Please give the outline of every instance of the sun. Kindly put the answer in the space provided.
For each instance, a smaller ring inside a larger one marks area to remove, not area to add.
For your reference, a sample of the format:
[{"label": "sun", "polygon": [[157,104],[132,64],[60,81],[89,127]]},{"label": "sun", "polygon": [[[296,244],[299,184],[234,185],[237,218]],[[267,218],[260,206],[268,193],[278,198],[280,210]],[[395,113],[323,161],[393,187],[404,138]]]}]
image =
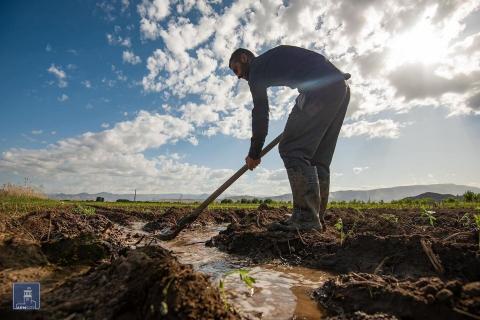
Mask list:
[{"label": "sun", "polygon": [[388,67],[393,68],[408,63],[412,63],[433,64],[445,61],[448,48],[448,41],[442,35],[440,31],[435,29],[429,22],[428,20],[424,20],[410,29],[394,38],[387,46],[388,46],[390,53],[388,61]]}]

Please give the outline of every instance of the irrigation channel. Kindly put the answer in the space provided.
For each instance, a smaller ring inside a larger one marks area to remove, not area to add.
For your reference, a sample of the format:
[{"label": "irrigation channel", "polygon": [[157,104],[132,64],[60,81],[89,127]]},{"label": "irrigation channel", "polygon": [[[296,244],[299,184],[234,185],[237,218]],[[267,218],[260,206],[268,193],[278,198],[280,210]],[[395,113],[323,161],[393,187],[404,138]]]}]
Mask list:
[{"label": "irrigation channel", "polygon": [[[222,252],[216,248],[204,246],[206,242],[221,231],[225,229],[226,225],[213,225],[208,226],[200,226],[194,230],[189,230],[178,235],[173,241],[157,243],[163,247],[172,251],[173,255],[177,257],[181,263],[193,265],[194,269],[209,276],[214,285],[218,286],[220,281],[223,280],[227,299],[230,304],[245,317],[249,319],[321,319],[325,313],[315,300],[311,298],[311,292],[334,275],[325,271],[293,266],[284,266],[280,264],[264,264],[256,265],[244,257],[239,257]],[[255,279],[253,290],[243,283],[238,274],[234,272],[228,275],[228,273],[242,268],[250,270],[248,275]],[[150,233],[143,231],[145,222],[137,221],[126,227],[118,226],[129,232],[150,236]]]}]

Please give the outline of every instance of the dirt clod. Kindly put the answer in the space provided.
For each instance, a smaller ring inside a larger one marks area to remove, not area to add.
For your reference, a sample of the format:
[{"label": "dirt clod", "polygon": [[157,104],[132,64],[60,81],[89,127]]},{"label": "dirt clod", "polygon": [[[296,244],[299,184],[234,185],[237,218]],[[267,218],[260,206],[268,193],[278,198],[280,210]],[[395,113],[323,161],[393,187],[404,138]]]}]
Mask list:
[{"label": "dirt clod", "polygon": [[[399,318],[418,319],[463,319],[465,313],[472,314],[478,314],[480,302],[480,295],[475,294],[471,295],[454,295],[452,291],[445,289],[438,291],[435,297],[431,292],[440,284],[444,282],[436,277],[422,279],[423,282],[428,281],[432,283],[419,290],[418,285],[410,280],[400,281],[394,277],[373,275],[361,273],[344,275],[340,276],[336,279],[327,281],[323,286],[315,291],[314,295],[330,312],[337,313],[341,310],[347,314],[359,309],[368,313],[382,312],[393,315]],[[471,282],[467,287],[476,287]]]},{"label": "dirt clod", "polygon": [[[133,250],[128,250],[125,255],[117,259],[111,264],[101,265],[82,277],[75,277],[45,296],[46,316],[50,315],[56,318],[68,317],[75,313],[84,314],[95,314],[94,319],[156,319],[162,317],[162,319],[235,319],[235,315],[225,309],[217,289],[212,286],[206,277],[193,271],[192,267],[182,265],[165,250],[159,247],[145,247]],[[81,319],[73,315],[73,319]]]}]

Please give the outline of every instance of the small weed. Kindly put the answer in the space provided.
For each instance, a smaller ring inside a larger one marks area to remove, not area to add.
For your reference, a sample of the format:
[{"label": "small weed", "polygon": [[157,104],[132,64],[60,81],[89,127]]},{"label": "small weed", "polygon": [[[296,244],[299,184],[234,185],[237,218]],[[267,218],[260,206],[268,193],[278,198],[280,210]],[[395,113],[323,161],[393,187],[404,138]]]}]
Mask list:
[{"label": "small weed", "polygon": [[234,274],[239,274],[240,279],[244,282],[244,283],[251,291],[251,295],[253,294],[254,286],[253,288],[253,284],[257,281],[247,273],[249,273],[249,270],[243,269],[237,269],[229,272],[224,276],[226,276]]},{"label": "small weed", "polygon": [[224,278],[225,278],[230,275],[235,274],[239,274],[239,276],[243,283],[248,287],[250,291],[250,295],[253,295],[254,291],[254,289],[253,284],[257,281],[252,277],[248,274],[250,270],[242,269],[237,269],[226,273],[223,277],[219,282],[219,288],[221,297],[224,304],[225,309],[229,311],[234,311],[233,307],[229,305],[228,301],[227,301],[224,283]]},{"label": "small weed", "polygon": [[168,293],[169,288],[174,279],[175,278],[171,278],[168,282],[166,286],[164,287],[162,291],[163,299],[160,306],[160,314],[163,316],[167,315],[169,310],[167,301]]},{"label": "small weed", "polygon": [[225,289],[224,287],[224,283],[223,279],[220,279],[219,284],[220,295],[222,300],[224,304],[224,307],[226,311],[232,311],[232,307],[228,302],[226,295]]},{"label": "small weed", "polygon": [[357,221],[354,221],[354,222],[351,229],[349,230],[345,236],[345,239],[344,240],[349,237],[350,237],[354,234],[357,223]]},{"label": "small weed", "polygon": [[92,215],[94,215],[96,212],[95,208],[91,207],[86,207],[79,205],[77,205],[73,210],[75,214]]},{"label": "small weed", "polygon": [[437,212],[429,210],[428,209],[427,211],[424,207],[423,210],[420,214],[422,218],[427,218],[429,220],[429,224],[433,227],[436,220],[436,217],[433,215]]},{"label": "small weed", "polygon": [[471,223],[470,212],[469,214],[468,212],[464,214],[464,215],[457,221],[463,225],[461,226],[468,227]]},{"label": "small weed", "polygon": [[477,214],[473,216],[475,225],[478,233],[479,239],[478,238],[479,250],[480,248],[480,214]]},{"label": "small weed", "polygon": [[398,217],[393,214],[381,214],[380,217],[387,221],[391,223],[397,224],[398,222]]},{"label": "small weed", "polygon": [[338,219],[335,225],[334,226],[336,230],[340,232],[340,242],[342,246],[345,237],[344,228],[343,222],[341,218],[338,218]]}]

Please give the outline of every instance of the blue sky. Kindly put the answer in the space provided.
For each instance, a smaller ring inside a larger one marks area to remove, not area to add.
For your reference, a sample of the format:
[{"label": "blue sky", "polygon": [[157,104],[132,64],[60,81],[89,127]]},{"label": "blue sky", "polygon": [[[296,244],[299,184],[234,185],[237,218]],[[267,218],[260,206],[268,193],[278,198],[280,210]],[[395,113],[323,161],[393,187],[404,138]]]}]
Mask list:
[{"label": "blue sky", "polygon": [[[2,81],[0,88],[0,183],[22,183],[27,176],[31,185],[48,192],[130,192],[135,188],[141,193],[210,193],[242,165],[249,146],[251,99],[246,83],[237,80],[227,69],[228,56],[237,46],[247,47],[259,54],[279,44],[299,45],[324,54],[343,70],[351,73],[352,100],[332,164],[332,190],[363,189],[413,184],[454,183],[480,187],[478,138],[480,134],[480,15],[477,1],[439,3],[435,1],[376,2],[324,1],[192,1],[188,0],[124,1],[18,1],[0,4],[0,66]],[[275,149],[254,172],[250,172],[229,190],[230,194],[276,195],[289,192],[289,185],[278,153]],[[269,141],[281,132],[296,95],[295,89],[275,88],[269,91],[271,111]]]}]

